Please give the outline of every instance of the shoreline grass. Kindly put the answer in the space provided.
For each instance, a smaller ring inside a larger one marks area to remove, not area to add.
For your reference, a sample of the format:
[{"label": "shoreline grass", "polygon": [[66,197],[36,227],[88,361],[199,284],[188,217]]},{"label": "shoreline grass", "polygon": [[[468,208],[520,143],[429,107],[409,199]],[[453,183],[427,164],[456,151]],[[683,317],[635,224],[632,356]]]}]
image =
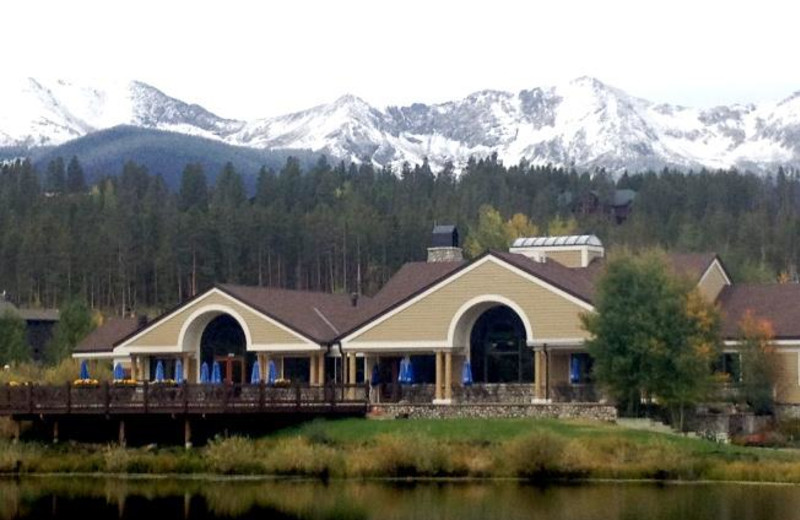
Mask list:
[{"label": "shoreline grass", "polygon": [[186,450],[182,447],[142,448],[123,448],[114,445],[13,443],[0,442],[0,474],[191,475],[329,479],[516,479],[538,482],[632,481],[755,482],[800,483],[800,450],[741,447],[674,435],[628,429],[604,423],[522,419],[486,420],[477,419],[380,421],[351,419],[335,421],[316,421],[259,438],[230,437],[213,439],[207,446]]}]

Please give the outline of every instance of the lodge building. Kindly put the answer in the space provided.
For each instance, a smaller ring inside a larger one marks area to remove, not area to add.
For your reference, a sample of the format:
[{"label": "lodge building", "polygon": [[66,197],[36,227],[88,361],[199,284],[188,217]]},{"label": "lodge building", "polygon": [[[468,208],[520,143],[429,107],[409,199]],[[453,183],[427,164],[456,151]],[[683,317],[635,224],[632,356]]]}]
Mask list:
[{"label": "lodge building", "polygon": [[[458,246],[458,231],[452,226],[436,226],[426,262],[407,262],[374,297],[219,284],[148,323],[130,319],[111,319],[85,339],[74,353],[75,358],[112,360],[123,365],[136,380],[153,380],[158,361],[170,378],[179,359],[187,381],[199,381],[202,364],[219,363],[224,381],[249,384],[253,364],[259,364],[260,377],[267,377],[271,363],[282,380],[310,385],[376,383],[376,399],[426,403],[491,402],[525,403],[575,401],[591,402],[603,399],[592,383],[592,360],[585,348],[587,333],[582,327],[581,314],[593,312],[595,284],[606,260],[602,242],[594,235],[520,238],[506,251],[491,251],[471,261],[465,261]],[[800,284],[747,285],[733,283],[719,256],[710,254],[669,254],[669,260],[675,272],[692,280],[704,297],[720,306],[726,350],[720,368],[738,378],[736,346],[739,320],[749,311],[772,322],[782,373],[775,391],[778,402],[788,406],[800,405]],[[414,380],[399,386],[404,362],[410,362]]]}]

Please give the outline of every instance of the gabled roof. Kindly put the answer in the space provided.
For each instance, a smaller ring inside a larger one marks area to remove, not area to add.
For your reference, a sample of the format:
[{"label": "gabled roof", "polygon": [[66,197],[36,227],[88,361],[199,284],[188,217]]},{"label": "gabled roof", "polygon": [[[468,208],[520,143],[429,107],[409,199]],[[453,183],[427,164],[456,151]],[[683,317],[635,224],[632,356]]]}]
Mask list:
[{"label": "gabled roof", "polygon": [[717,254],[712,252],[704,253],[669,253],[667,256],[668,261],[678,275],[687,277],[694,282],[698,282],[715,260],[719,261]]},{"label": "gabled roof", "polygon": [[47,321],[54,322],[59,321],[59,309],[53,309],[25,308],[20,308],[19,313],[23,320],[28,321]]},{"label": "gabled roof", "polygon": [[318,343],[328,343],[333,341],[352,321],[355,314],[370,302],[369,298],[360,295],[356,307],[353,306],[349,295],[248,286],[220,284],[218,288],[225,293],[286,326],[298,333]]},{"label": "gabled roof", "polygon": [[739,323],[749,310],[756,317],[771,321],[776,339],[800,339],[800,284],[738,284],[724,287],[718,299],[722,315],[722,334],[725,339],[735,339],[740,336]]},{"label": "gabled roof", "polygon": [[59,310],[50,308],[18,308],[12,303],[6,300],[0,299],[0,316],[6,312],[10,312],[25,321],[59,321]]},{"label": "gabled roof", "polygon": [[107,318],[102,325],[94,330],[77,345],[74,351],[77,353],[90,353],[109,352],[113,350],[114,345],[131,334],[139,328],[139,320],[135,318]]},{"label": "gabled roof", "polygon": [[492,251],[492,255],[530,274],[547,282],[577,298],[591,304],[594,296],[594,284],[587,273],[583,273],[584,269],[580,268],[569,268],[556,261],[538,262],[526,256],[520,254]]},{"label": "gabled roof", "polygon": [[396,274],[390,278],[380,291],[375,295],[369,303],[351,317],[351,321],[348,327],[342,331],[341,337],[346,335],[369,322],[386,313],[470,264],[464,260],[456,262],[411,262],[404,264]]}]

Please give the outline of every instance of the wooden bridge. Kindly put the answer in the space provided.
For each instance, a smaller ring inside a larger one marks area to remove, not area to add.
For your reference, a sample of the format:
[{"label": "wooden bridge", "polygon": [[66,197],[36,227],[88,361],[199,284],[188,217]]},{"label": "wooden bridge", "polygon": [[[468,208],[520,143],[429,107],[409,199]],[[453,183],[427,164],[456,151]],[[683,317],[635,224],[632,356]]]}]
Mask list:
[{"label": "wooden bridge", "polygon": [[135,384],[120,384],[106,382],[95,385],[6,385],[0,389],[0,416],[11,416],[19,426],[20,420],[50,425],[54,441],[59,438],[59,423],[81,424],[88,428],[96,426],[98,417],[118,420],[120,444],[125,444],[126,421],[130,424],[158,418],[184,420],[184,442],[191,443],[191,420],[212,418],[220,426],[242,420],[251,423],[277,416],[356,416],[366,414],[368,405],[368,387],[364,385],[344,385],[275,387],[264,384],[166,384],[144,382]]}]

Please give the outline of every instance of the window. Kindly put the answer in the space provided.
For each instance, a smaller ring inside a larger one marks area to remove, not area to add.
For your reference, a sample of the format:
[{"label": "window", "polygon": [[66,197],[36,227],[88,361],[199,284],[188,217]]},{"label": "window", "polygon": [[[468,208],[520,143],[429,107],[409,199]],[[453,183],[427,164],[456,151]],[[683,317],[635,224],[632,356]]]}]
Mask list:
[{"label": "window", "polygon": [[739,352],[725,352],[720,355],[714,363],[713,368],[713,373],[727,376],[727,382],[736,383],[741,382],[741,358]]},{"label": "window", "polygon": [[570,355],[570,373],[569,378],[571,384],[587,384],[593,382],[593,376],[592,372],[593,364],[593,360],[589,354],[585,353],[574,353]]}]

